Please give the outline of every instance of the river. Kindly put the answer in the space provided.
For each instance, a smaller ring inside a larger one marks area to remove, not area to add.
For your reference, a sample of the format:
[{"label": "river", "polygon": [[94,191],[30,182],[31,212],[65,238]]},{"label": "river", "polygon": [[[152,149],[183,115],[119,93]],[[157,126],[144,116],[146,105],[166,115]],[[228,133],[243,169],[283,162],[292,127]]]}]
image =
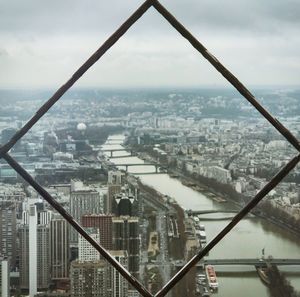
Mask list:
[{"label": "river", "polygon": [[[239,223],[210,253],[208,257],[215,258],[256,258],[261,256],[261,252],[264,247],[266,256],[271,255],[275,258],[300,258],[300,238],[296,235],[269,222],[259,218],[248,218]],[[216,202],[207,196],[184,185],[176,178],[172,178],[167,174],[151,174],[147,175],[140,175],[141,181],[162,193],[174,198],[181,207],[185,209],[201,210],[220,209],[231,209],[234,207],[230,202],[226,203],[220,203]],[[249,266],[241,267],[215,266],[219,284],[219,291],[214,295],[225,297],[265,297],[269,296],[268,290],[262,283],[258,277],[254,268]],[[220,221],[202,221],[206,228],[206,232],[208,241],[214,237],[230,220],[222,220]],[[295,272],[296,268],[280,268],[282,271],[286,271],[288,278],[296,289],[300,292],[300,273]],[[108,139],[106,143],[103,147],[106,149],[121,149],[124,135],[115,135]],[[137,157],[123,157],[110,160],[116,164],[141,163],[145,162]],[[138,173],[153,172],[153,166],[138,166],[134,167],[129,167],[129,172]],[[123,156],[129,154],[125,152],[115,152],[114,156]]]}]

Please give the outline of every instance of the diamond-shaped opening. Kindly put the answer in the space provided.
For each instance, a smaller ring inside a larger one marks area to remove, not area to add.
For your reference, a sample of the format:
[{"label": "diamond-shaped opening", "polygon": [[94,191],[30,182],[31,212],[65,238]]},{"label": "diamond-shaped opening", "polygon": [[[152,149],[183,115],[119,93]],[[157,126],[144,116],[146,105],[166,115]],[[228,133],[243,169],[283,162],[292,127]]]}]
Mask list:
[{"label": "diamond-shaped opening", "polygon": [[[198,53],[185,41],[181,38],[175,30],[171,30],[167,22],[160,17],[154,9],[150,9],[117,43],[101,59],[101,63],[97,63],[88,73],[81,78],[76,87],[97,86],[101,90],[102,86],[116,88],[116,92],[123,89],[136,90],[151,88],[158,89],[168,87],[172,89],[178,89],[178,86],[185,88],[195,85],[203,86],[208,85],[210,79],[220,84],[223,80],[203,58],[199,57]],[[153,25],[148,28],[149,21]],[[145,27],[145,32],[140,29]],[[126,77],[126,84],[123,82]],[[167,37],[164,33],[168,32]]]},{"label": "diamond-shaped opening", "polygon": [[[261,239],[259,242],[257,241],[258,246],[265,246],[266,244],[267,237],[263,236],[264,232],[257,232],[256,225],[255,223],[250,223],[251,227],[249,228],[248,218],[247,222],[241,222],[239,226],[237,227],[236,236],[240,238],[244,242],[249,242],[249,246],[251,246],[251,243],[256,236]],[[232,240],[232,236],[229,236],[221,242],[226,242],[226,244],[221,246],[216,247],[213,251],[218,250],[220,251],[216,251],[216,255],[224,254],[224,255],[227,253],[222,253],[224,246],[229,247],[225,250],[230,253],[231,258],[235,256],[233,246],[236,241]],[[172,186],[171,188],[169,185],[167,189],[165,186],[163,193],[169,195],[173,198],[175,195],[177,201],[181,199],[183,200],[193,194],[189,193],[184,194],[181,192],[180,194],[177,188]],[[240,104],[245,106],[245,118],[249,114],[254,111],[252,106],[246,101],[240,98],[236,98],[238,99],[232,100],[232,104],[233,108],[236,104]],[[215,234],[219,232],[225,225],[225,224],[229,222],[229,214],[227,221],[216,222],[215,224],[209,224],[214,226],[210,229],[211,234]],[[168,183],[163,176],[157,180],[153,182],[153,177],[146,176],[142,176],[141,179],[146,182],[148,180],[150,184],[157,182],[160,188],[163,184],[167,185]],[[258,248],[253,248],[249,250],[245,249],[245,253],[242,257],[246,257],[250,255],[254,257],[258,257],[260,253],[257,253]],[[259,129],[263,131],[269,125],[261,122],[261,128],[257,127],[257,130],[255,130],[256,135]],[[291,148],[288,144],[288,148],[290,149],[289,154],[291,158],[293,156],[294,148]],[[203,207],[205,207],[211,208],[212,201],[208,199],[208,205]],[[267,229],[271,225],[267,222],[264,224],[263,228]],[[122,160],[117,160],[118,165],[123,162],[125,163],[129,160],[124,160],[120,159]],[[284,156],[284,162],[290,158],[287,158],[287,151],[285,151]],[[270,242],[273,240],[277,241],[275,236],[270,236]],[[130,172],[139,172],[138,169],[131,169]],[[280,246],[281,241],[279,244],[273,244],[272,247]],[[223,99],[214,98],[221,103]],[[276,254],[276,250],[275,252],[272,248],[270,252]],[[197,208],[198,209],[203,206],[203,203],[198,203],[202,205]],[[279,169],[277,168],[275,169],[273,173]],[[249,199],[254,196],[250,195]],[[257,118],[261,116],[257,114]],[[188,207],[193,208],[193,205]],[[264,120],[262,117],[262,122],[264,122]],[[256,191],[254,191],[253,194],[254,195]],[[136,67],[131,67],[134,69]],[[208,220],[212,218],[207,218]],[[179,194],[181,197],[178,197]],[[234,205],[231,207],[234,208]],[[212,255],[215,255],[213,252]],[[241,97],[241,95],[238,96]],[[258,93],[259,95],[259,90]],[[231,93],[229,96],[230,97]]]}]

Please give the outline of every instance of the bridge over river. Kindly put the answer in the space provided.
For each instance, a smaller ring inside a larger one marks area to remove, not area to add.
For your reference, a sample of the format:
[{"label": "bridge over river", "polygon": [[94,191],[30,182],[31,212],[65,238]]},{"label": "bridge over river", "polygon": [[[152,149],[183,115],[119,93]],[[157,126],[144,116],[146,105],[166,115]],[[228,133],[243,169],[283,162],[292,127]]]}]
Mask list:
[{"label": "bridge over river", "polygon": [[[101,152],[106,153],[110,153],[110,158],[124,158],[132,156],[136,156],[137,155],[133,150],[129,149],[122,148],[120,149],[101,149]],[[125,152],[129,153],[126,155],[122,155],[118,156],[119,155],[114,155],[114,152]]]},{"label": "bridge over river", "polygon": [[125,167],[125,171],[128,172],[129,167],[139,167],[152,166],[155,168],[154,172],[143,172],[139,173],[135,172],[129,172],[132,174],[136,174],[141,175],[146,174],[150,174],[157,173],[155,174],[164,173],[164,175],[167,171],[167,168],[157,163],[145,162],[143,163],[128,163],[124,164],[120,163],[121,164],[115,163],[107,164],[107,166],[114,167]]},{"label": "bridge over river", "polygon": [[196,215],[208,214],[219,213],[237,213],[240,211],[238,210],[224,210],[218,209],[220,210],[204,210],[198,211],[188,210],[186,211],[189,216]]},{"label": "bridge over river", "polygon": [[[239,265],[260,266],[264,266],[268,264],[266,263],[281,266],[300,266],[300,259],[291,259],[277,258],[279,259],[271,258],[264,259],[260,258],[238,258],[234,259],[206,259],[198,263],[197,266],[208,265],[220,266],[233,265]],[[176,261],[175,266],[177,267],[182,267],[185,263]]]}]

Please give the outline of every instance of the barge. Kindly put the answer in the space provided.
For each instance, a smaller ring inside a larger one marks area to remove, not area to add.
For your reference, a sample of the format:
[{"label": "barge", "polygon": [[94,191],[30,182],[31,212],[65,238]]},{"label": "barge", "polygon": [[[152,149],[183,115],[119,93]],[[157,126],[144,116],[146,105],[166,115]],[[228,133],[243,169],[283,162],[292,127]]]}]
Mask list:
[{"label": "barge", "polygon": [[211,265],[207,265],[206,268],[206,274],[209,286],[212,290],[214,290],[218,289],[218,284],[216,274],[213,266]]}]

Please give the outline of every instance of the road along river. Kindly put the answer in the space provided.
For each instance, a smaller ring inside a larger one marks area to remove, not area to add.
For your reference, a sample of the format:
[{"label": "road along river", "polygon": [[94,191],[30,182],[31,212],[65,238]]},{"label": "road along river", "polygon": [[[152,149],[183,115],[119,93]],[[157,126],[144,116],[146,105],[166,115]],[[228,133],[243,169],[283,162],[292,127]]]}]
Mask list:
[{"label": "road along river", "polygon": [[[264,247],[266,256],[271,255],[275,258],[300,258],[300,238],[296,235],[269,222],[259,218],[248,218],[239,223],[210,253],[208,257],[215,258],[257,258],[261,256],[261,252]],[[175,199],[183,209],[202,210],[221,209],[230,210],[235,206],[229,202],[225,203],[216,202],[207,196],[184,185],[177,178],[172,178],[167,174],[150,174],[138,176],[142,182],[152,187],[156,190]],[[233,267],[227,266],[215,266],[219,284],[219,290],[215,295],[225,297],[269,297],[268,289],[262,283],[258,277],[254,267],[244,266]],[[214,237],[230,220],[204,221],[208,241]],[[300,270],[300,268],[280,268],[281,271],[286,271],[288,278],[296,289],[300,292],[300,273],[295,272]],[[124,135],[113,135],[103,147],[105,149],[123,149],[122,143],[124,139]],[[128,157],[111,159],[115,164],[144,163],[144,160],[135,157]],[[134,167],[129,167],[129,172],[147,173],[156,171],[152,166],[138,166]],[[124,151],[122,152],[114,152],[115,156],[129,155]]]}]

